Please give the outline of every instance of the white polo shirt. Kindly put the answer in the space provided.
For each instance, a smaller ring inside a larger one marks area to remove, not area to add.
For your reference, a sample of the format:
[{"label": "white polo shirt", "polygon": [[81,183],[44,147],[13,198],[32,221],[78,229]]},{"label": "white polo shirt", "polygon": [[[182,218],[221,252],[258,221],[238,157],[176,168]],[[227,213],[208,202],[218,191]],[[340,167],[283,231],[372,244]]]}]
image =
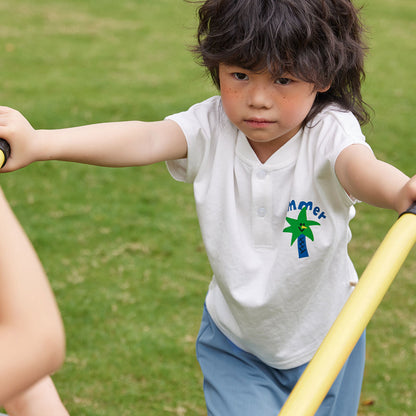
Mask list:
[{"label": "white polo shirt", "polygon": [[333,107],[326,109],[311,122],[312,127],[302,129],[263,164],[259,161],[245,136],[229,121],[222,108],[221,98],[216,96],[193,106],[188,111],[170,116],[183,130],[188,144],[188,155],[186,159],[168,162],[168,169],[176,180],[193,183],[197,212],[203,238],[213,273],[206,301],[208,311],[219,329],[234,343],[242,349],[255,355],[272,367],[286,369],[302,365],[311,359],[353,289],[350,283],[357,281],[357,276],[347,252],[347,246],[351,236],[349,224],[355,213],[353,203],[337,180],[334,168],[337,157],[344,148],[355,143],[366,143],[359,124],[352,114]]}]

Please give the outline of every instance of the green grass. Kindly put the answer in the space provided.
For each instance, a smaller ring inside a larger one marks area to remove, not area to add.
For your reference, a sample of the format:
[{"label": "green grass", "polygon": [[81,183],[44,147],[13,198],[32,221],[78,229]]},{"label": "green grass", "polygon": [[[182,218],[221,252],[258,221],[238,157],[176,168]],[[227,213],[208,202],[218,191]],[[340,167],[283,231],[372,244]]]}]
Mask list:
[{"label": "green grass", "polygon": [[[370,49],[367,65],[367,79],[364,90],[366,100],[374,109],[373,126],[365,129],[368,139],[378,157],[393,164],[410,176],[415,174],[415,160],[416,138],[413,130],[414,111],[416,107],[414,70],[416,63],[416,50],[414,40],[416,25],[416,3],[411,0],[383,0],[366,4],[364,14],[370,26],[369,39]],[[416,403],[413,392],[416,381],[416,334],[414,316],[416,283],[415,279],[416,261],[415,249],[413,249],[405,264],[368,327],[367,362],[362,398],[375,403],[369,406],[362,406],[360,414],[368,416],[392,415],[397,416],[410,416],[414,414]],[[359,270],[363,269],[377,246],[396,217],[394,214],[376,209],[363,204],[359,207],[357,220],[353,222],[353,234],[355,238],[351,245],[351,253]]]},{"label": "green grass", "polygon": [[[194,354],[194,345],[210,274],[195,215],[191,187],[172,181],[163,164],[143,168],[109,169],[65,163],[50,162],[35,164],[15,173],[0,176],[0,183],[38,251],[52,284],[63,315],[67,334],[67,356],[64,367],[53,377],[68,409],[73,415],[206,415],[201,385],[202,379]],[[104,121],[134,119],[155,120],[184,109],[215,92],[187,49],[193,42],[195,23],[194,6],[179,0],[99,0],[13,0],[0,0],[1,103],[21,110],[37,128],[54,128]],[[369,141],[380,158],[393,163],[409,175],[414,173],[414,150],[416,146],[413,118],[415,103],[415,50],[413,36],[416,18],[414,0],[379,0],[366,4],[364,13],[371,29],[367,81],[363,92],[375,111],[373,126],[365,129]],[[375,401],[371,406],[362,406],[359,414],[369,416],[412,416],[415,403],[412,394],[416,380],[416,327],[414,322],[416,257],[414,249],[368,328],[368,358],[362,399]],[[394,214],[361,204],[353,227],[352,257],[361,272],[395,218]]]}]

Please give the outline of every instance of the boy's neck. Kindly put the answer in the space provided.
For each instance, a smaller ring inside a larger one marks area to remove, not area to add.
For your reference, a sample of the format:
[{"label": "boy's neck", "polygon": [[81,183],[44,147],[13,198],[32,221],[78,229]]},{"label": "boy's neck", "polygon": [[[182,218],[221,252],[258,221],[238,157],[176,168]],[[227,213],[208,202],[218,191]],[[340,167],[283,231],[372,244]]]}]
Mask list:
[{"label": "boy's neck", "polygon": [[287,137],[282,137],[271,141],[265,142],[257,142],[252,140],[247,137],[247,139],[250,145],[260,162],[264,164],[269,158],[289,141],[297,134],[298,130],[293,134]]}]

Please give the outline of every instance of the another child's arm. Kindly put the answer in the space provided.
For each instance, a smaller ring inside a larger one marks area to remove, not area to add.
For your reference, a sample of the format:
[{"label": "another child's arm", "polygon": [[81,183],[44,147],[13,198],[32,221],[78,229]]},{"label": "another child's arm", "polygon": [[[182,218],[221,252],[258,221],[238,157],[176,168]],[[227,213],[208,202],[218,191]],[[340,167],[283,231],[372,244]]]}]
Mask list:
[{"label": "another child's arm", "polygon": [[349,146],[341,152],[336,162],[335,168],[338,179],[348,194],[362,201],[378,207],[393,209],[400,213],[404,212],[416,199],[416,175],[411,179],[399,170],[391,165],[376,159],[370,149],[363,145],[358,144]]},{"label": "another child's arm", "polygon": [[65,408],[60,398],[51,378],[49,376],[42,379],[26,390],[4,403],[4,407],[9,416],[69,416],[68,412]]},{"label": "another child's arm", "polygon": [[150,164],[166,160],[184,158],[188,152],[185,137],[181,129],[175,122],[168,120],[153,122],[145,122],[133,121],[106,123],[54,130],[35,130],[29,123],[18,111],[5,107],[0,107],[0,137],[8,141],[11,147],[11,155],[2,171],[7,172],[21,168],[35,161],[48,160],[62,160],[104,166],[136,166]]},{"label": "another child's arm", "polygon": [[1,222],[0,245],[0,372],[3,382],[0,383],[0,403],[4,404],[9,399],[23,391],[41,378],[55,371],[63,363],[65,346],[64,333],[62,322],[54,297],[40,262],[31,244],[0,190],[0,216]]}]

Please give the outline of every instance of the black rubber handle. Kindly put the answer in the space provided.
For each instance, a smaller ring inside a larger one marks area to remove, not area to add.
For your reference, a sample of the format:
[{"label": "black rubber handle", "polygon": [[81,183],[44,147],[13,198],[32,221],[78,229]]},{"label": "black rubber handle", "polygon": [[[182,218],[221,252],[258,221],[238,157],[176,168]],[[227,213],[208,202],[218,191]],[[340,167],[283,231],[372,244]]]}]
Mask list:
[{"label": "black rubber handle", "polygon": [[11,149],[9,143],[5,140],[0,138],[0,150],[3,154],[3,159],[2,163],[0,167],[1,168],[6,164],[8,157],[9,159]]},{"label": "black rubber handle", "polygon": [[399,217],[406,213],[411,213],[416,215],[416,201],[414,202],[413,202],[409,208],[401,214],[400,215]]},{"label": "black rubber handle", "polygon": [[416,214],[416,200],[408,209],[408,210],[405,212],[410,213]]}]

